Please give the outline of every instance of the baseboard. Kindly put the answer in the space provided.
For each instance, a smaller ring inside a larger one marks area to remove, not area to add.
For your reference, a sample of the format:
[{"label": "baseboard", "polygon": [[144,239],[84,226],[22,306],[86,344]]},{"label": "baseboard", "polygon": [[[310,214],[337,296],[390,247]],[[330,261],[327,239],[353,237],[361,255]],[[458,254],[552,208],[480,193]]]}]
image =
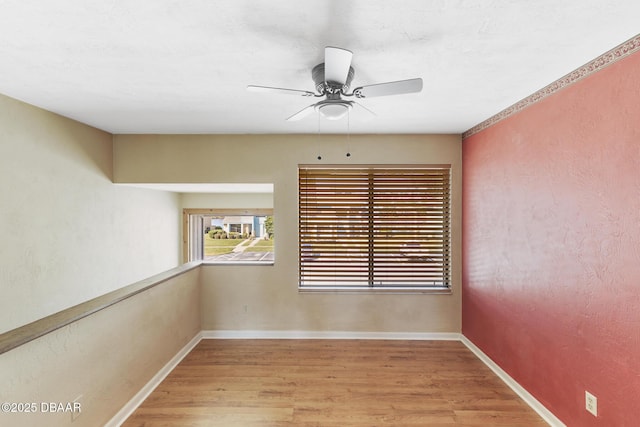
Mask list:
[{"label": "baseboard", "polygon": [[190,341],[139,391],[106,425],[105,423],[105,427],[117,427],[124,423],[127,419],[138,407],[166,377],[180,362],[202,339],[202,334],[199,333]]},{"label": "baseboard", "polygon": [[267,330],[206,330],[202,332],[202,339],[348,339],[391,340],[449,340],[460,341],[460,333],[417,333],[395,332],[368,332],[346,331],[321,331]]},{"label": "baseboard", "polygon": [[526,403],[552,427],[567,427],[559,419],[532,395],[518,383],[466,337],[460,334],[460,341],[464,344],[483,362],[508,386]]}]

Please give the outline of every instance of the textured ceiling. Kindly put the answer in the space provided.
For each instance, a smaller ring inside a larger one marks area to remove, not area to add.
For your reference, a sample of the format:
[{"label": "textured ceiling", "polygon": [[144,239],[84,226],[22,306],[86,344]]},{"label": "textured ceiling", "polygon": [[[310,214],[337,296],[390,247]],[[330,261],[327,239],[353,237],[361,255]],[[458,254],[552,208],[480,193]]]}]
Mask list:
[{"label": "textured ceiling", "polygon": [[[165,0],[143,1],[105,0],[0,0],[0,93],[114,133],[314,133],[319,132],[386,133],[461,133],[639,33],[640,3],[636,0],[607,1],[599,0],[481,0],[397,1],[363,0],[285,0],[263,1],[233,0]],[[315,101],[309,98],[247,92],[246,85],[251,84],[313,90],[310,68],[321,62],[326,44],[353,50],[354,86],[418,77],[425,79],[422,93],[362,100],[362,104],[378,114],[371,121],[353,112],[348,119],[330,122],[313,115],[295,123],[284,119]]]}]

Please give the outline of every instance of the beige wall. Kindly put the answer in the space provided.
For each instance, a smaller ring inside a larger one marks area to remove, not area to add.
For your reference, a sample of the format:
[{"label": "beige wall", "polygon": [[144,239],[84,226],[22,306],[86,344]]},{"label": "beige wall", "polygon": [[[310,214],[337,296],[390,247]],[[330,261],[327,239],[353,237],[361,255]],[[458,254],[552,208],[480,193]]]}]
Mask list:
[{"label": "beige wall", "polygon": [[182,196],[182,208],[200,208],[204,207],[222,209],[249,209],[254,208],[265,209],[269,209],[273,208],[273,193],[243,193],[239,194],[227,193],[212,193],[208,194],[198,193],[184,193]]},{"label": "beige wall", "polygon": [[112,136],[107,133],[0,95],[0,315],[0,333],[4,332],[178,265],[180,260],[180,196],[170,193],[112,185]]},{"label": "beige wall", "polygon": [[[114,139],[114,181],[124,183],[274,183],[274,218],[277,241],[275,266],[202,266],[202,328],[207,330],[345,331],[374,332],[460,332],[460,301],[461,141],[459,135],[351,135],[348,142],[344,135],[188,135],[116,135]],[[322,164],[352,163],[365,164],[395,163],[399,164],[452,163],[453,295],[406,294],[402,295],[374,294],[304,294],[297,291],[297,164],[318,164],[317,155],[322,155]],[[200,198],[212,206],[194,206],[190,203],[195,199],[189,196],[189,207],[210,208],[218,202]],[[345,157],[348,145],[351,157]]]},{"label": "beige wall", "polygon": [[[92,427],[105,425],[155,375],[200,331],[199,301],[200,297],[199,272],[197,268],[162,283],[155,287],[21,346],[0,355],[0,402],[36,402],[38,409],[37,413],[0,413],[0,425],[25,427],[56,426]],[[72,402],[82,394],[80,417],[72,422],[70,413],[41,413],[40,402]]]}]

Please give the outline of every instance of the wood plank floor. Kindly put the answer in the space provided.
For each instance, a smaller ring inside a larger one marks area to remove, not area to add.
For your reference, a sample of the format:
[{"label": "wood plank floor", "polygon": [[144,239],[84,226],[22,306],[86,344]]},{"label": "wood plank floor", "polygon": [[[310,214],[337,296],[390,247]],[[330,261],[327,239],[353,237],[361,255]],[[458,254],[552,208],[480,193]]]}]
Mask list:
[{"label": "wood plank floor", "polygon": [[130,417],[122,426],[222,426],[226,427],[279,426],[321,427],[378,426],[544,426],[548,425],[461,343],[456,341],[292,340],[203,340],[181,362]]}]

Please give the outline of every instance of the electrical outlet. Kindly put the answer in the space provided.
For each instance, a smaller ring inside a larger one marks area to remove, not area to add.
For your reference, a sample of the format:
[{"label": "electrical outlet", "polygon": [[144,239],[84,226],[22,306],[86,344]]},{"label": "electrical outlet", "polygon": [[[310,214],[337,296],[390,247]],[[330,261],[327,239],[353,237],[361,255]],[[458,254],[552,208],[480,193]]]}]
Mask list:
[{"label": "electrical outlet", "polygon": [[585,404],[586,410],[595,416],[597,416],[597,398],[593,395],[587,391],[585,391]]},{"label": "electrical outlet", "polygon": [[71,413],[72,422],[73,421],[74,421],[81,415],[82,409],[83,399],[83,395],[79,395],[78,397],[74,399],[73,404],[73,409]]}]

